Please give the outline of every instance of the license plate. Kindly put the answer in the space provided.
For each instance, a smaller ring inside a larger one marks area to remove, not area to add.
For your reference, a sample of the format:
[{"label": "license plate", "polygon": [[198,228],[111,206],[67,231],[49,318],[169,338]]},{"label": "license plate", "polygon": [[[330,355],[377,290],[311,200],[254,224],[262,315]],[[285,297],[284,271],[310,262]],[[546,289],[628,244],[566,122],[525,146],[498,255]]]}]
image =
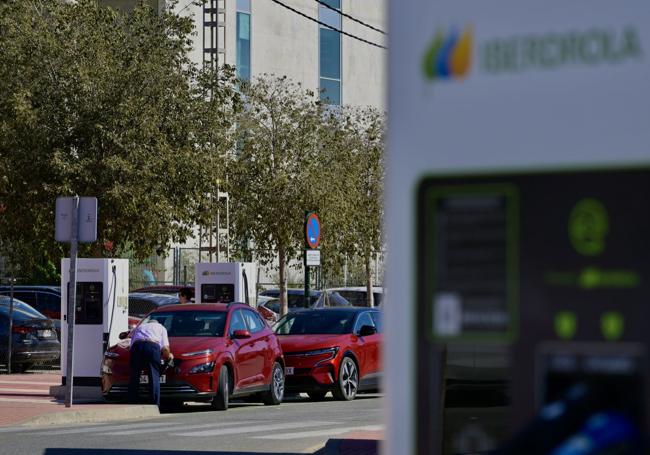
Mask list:
[{"label": "license plate", "polygon": [[285,370],[285,375],[293,375],[294,373],[294,367],[286,367]]},{"label": "license plate", "polygon": [[[146,375],[141,375],[140,378],[140,384],[148,384],[149,382],[149,377]],[[166,383],[166,375],[161,375],[160,378],[160,383]]]},{"label": "license plate", "polygon": [[50,330],[38,330],[37,333],[38,337],[43,338],[48,338],[52,337],[52,331]]}]

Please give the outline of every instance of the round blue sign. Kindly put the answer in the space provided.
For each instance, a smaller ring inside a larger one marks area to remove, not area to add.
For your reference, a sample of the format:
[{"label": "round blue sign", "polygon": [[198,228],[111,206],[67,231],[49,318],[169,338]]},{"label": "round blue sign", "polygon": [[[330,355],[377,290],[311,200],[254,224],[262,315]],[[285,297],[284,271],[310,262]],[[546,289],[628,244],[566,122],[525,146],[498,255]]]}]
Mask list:
[{"label": "round blue sign", "polygon": [[320,241],[320,222],[318,216],[314,213],[310,213],[307,217],[305,225],[305,237],[306,243],[309,248],[314,249],[318,248]]}]

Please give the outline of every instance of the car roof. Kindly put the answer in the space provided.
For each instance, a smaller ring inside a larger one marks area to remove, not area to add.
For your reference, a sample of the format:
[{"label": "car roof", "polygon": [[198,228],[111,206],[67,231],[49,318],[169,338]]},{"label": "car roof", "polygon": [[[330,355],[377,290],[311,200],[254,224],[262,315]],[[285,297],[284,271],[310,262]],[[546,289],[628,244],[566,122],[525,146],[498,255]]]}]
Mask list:
[{"label": "car roof", "polygon": [[250,306],[243,303],[236,302],[228,304],[222,303],[204,303],[200,304],[192,303],[169,305],[155,309],[152,313],[156,312],[177,311],[218,311],[225,312],[232,308],[243,308],[241,307],[252,309]]},{"label": "car roof", "polygon": [[[27,290],[40,291],[49,291],[57,293],[61,293],[60,286],[46,285],[15,285],[14,288],[15,291],[23,291]],[[10,291],[11,287],[4,285],[0,287],[0,292]]]},{"label": "car roof", "polygon": [[132,292],[154,292],[156,290],[161,290],[172,291],[174,290],[179,291],[183,288],[187,287],[191,288],[195,286],[187,284],[189,285],[157,285],[141,287],[133,290]]},{"label": "car roof", "polygon": [[[327,291],[350,291],[367,292],[367,288],[364,286],[357,286],[353,287],[344,287],[328,288]],[[383,293],[383,287],[376,286],[372,286],[372,291],[375,293]]]},{"label": "car roof", "polygon": [[293,310],[286,314],[312,312],[310,313],[331,312],[339,312],[358,313],[362,312],[369,311],[379,312],[379,309],[375,307],[371,308],[367,307],[349,307],[338,307],[316,308],[306,308],[298,310]]},{"label": "car roof", "polygon": [[129,298],[141,298],[139,299],[154,301],[160,303],[168,303],[179,302],[178,297],[172,295],[166,294],[162,294],[139,292],[129,292]]},{"label": "car roof", "polygon": [[[304,289],[294,288],[288,288],[287,291],[288,294],[297,295],[295,294],[304,295]],[[272,289],[267,289],[263,291],[262,291],[261,295],[263,295],[268,292],[279,293],[280,290],[277,288],[270,288]],[[314,296],[318,295],[323,291],[317,290],[310,290],[310,295]]]}]

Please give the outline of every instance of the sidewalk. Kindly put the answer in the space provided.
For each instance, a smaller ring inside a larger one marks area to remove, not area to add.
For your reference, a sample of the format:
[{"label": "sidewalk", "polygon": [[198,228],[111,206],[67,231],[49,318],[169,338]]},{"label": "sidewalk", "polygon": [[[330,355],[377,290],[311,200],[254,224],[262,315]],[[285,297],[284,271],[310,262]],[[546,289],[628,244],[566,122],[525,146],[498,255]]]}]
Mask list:
[{"label": "sidewalk", "polygon": [[330,439],[322,449],[316,452],[317,455],[379,455],[379,446],[384,437],[384,431],[357,431],[345,434],[339,439]]},{"label": "sidewalk", "polygon": [[73,399],[73,406],[69,408],[65,407],[62,401],[57,400],[49,395],[50,386],[59,386],[61,382],[61,374],[43,373],[45,374],[0,374],[0,426],[10,426],[23,425],[32,426],[77,423],[104,422],[114,420],[124,420],[127,415],[129,419],[159,417],[158,407],[151,405],[132,405],[80,402],[76,403]]}]

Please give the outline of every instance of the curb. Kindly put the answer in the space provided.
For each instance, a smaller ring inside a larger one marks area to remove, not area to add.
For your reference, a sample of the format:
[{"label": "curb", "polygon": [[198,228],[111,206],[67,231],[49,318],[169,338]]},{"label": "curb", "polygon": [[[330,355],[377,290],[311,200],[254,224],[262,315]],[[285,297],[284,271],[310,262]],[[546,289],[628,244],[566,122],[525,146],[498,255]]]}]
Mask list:
[{"label": "curb", "polygon": [[156,405],[132,405],[109,409],[104,408],[88,410],[68,411],[55,412],[34,417],[20,423],[21,426],[36,426],[59,425],[82,423],[99,423],[120,420],[129,420],[161,417],[159,410]]}]

